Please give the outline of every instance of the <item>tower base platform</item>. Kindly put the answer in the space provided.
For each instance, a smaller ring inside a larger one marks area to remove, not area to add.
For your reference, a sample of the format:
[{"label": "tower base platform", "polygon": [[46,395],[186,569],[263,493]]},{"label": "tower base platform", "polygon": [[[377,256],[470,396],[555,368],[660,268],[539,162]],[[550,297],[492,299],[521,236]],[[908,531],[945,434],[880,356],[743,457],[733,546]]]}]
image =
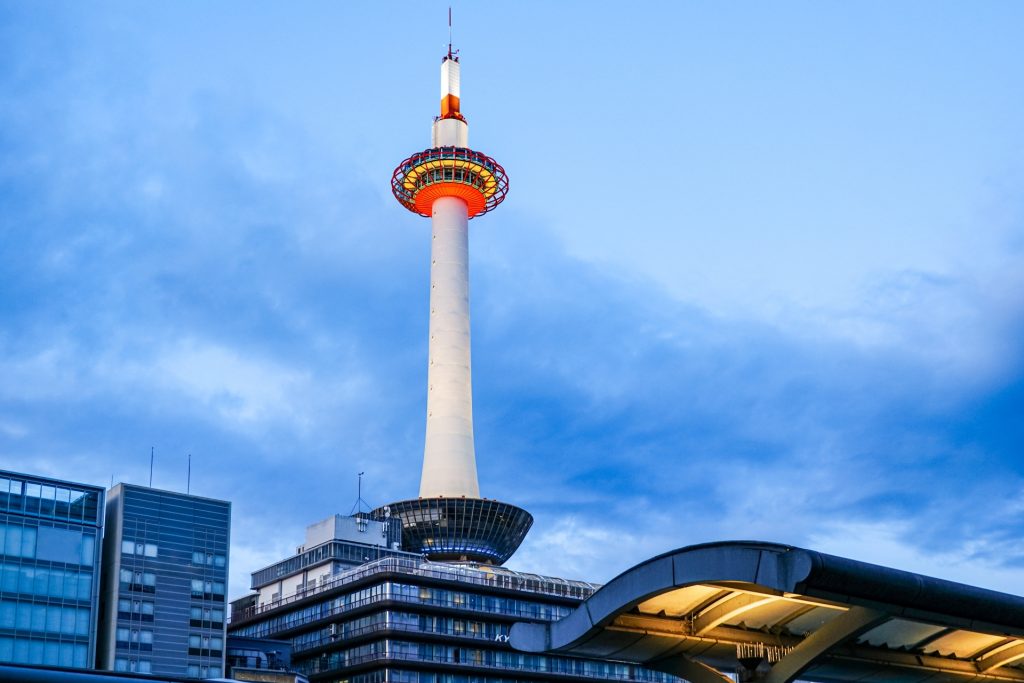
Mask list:
[{"label": "tower base platform", "polygon": [[377,508],[371,514],[376,519],[399,517],[402,522],[402,545],[404,551],[421,553],[431,560],[454,562],[459,561],[498,565],[502,564],[517,550],[533,523],[533,516],[526,511],[510,504],[488,499],[438,497],[400,501]]}]

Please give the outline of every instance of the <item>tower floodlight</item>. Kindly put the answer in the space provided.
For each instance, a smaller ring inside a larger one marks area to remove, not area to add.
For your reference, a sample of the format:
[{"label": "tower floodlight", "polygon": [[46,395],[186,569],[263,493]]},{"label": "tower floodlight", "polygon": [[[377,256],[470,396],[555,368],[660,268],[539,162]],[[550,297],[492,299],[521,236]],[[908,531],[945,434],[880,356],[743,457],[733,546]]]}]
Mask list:
[{"label": "tower floodlight", "polygon": [[476,466],[472,411],[468,251],[468,221],[494,209],[505,199],[509,184],[504,168],[489,156],[468,147],[468,124],[460,109],[460,61],[450,42],[447,54],[442,58],[440,115],[433,122],[431,147],[402,161],[391,176],[392,192],[400,204],[413,213],[432,219],[427,418],[424,456],[419,499],[395,502],[374,511],[374,515],[383,518],[385,509],[402,519],[404,549],[422,553],[431,559],[501,564],[516,551],[534,521],[531,514],[516,506],[480,497]]}]

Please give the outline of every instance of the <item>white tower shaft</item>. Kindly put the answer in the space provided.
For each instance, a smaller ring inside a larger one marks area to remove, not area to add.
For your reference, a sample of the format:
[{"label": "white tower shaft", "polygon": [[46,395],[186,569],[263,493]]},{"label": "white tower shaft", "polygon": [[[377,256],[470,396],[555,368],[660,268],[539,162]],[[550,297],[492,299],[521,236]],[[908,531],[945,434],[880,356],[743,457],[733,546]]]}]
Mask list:
[{"label": "white tower shaft", "polygon": [[421,497],[479,497],[473,430],[470,335],[468,240],[468,211],[466,202],[456,197],[440,197],[432,205],[432,229],[427,420],[425,447],[420,492]]}]

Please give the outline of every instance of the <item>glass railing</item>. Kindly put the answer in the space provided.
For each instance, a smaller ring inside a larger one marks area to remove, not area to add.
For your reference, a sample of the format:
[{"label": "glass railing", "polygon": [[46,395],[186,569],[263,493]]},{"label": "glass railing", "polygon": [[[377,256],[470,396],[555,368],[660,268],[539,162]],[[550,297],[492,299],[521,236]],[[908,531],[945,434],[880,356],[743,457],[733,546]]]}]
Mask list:
[{"label": "glass railing", "polygon": [[[572,608],[513,599],[502,599],[484,595],[481,601],[467,601],[464,593],[439,589],[426,589],[426,595],[414,594],[403,594],[402,589],[407,588],[417,590],[415,586],[385,583],[367,595],[342,601],[337,599],[309,606],[293,612],[270,617],[262,622],[231,628],[232,635],[247,637],[278,637],[285,632],[332,617],[349,613],[372,605],[384,603],[398,603],[446,608],[485,615],[496,614],[522,619],[552,621],[566,616]],[[433,590],[438,590],[442,595],[434,594]]]},{"label": "glass railing", "polygon": [[234,611],[230,623],[244,622],[308,597],[321,594],[380,575],[395,574],[424,577],[447,582],[575,599],[582,601],[594,593],[601,585],[523,573],[496,567],[482,568],[431,562],[417,558],[384,557],[340,574],[313,587],[279,599]]},{"label": "glass railing", "polygon": [[509,626],[505,625],[496,632],[492,629],[473,632],[468,630],[457,632],[450,629],[423,628],[420,624],[388,623],[382,621],[361,626],[341,629],[334,635],[327,630],[318,633],[313,637],[299,637],[292,639],[292,653],[296,654],[335,644],[345,640],[376,634],[396,633],[441,635],[451,639],[463,639],[469,642],[476,641],[495,642],[497,635],[507,639]]},{"label": "glass railing", "polygon": [[667,683],[679,680],[671,675],[624,663],[579,659],[567,657],[526,654],[506,650],[482,649],[420,644],[390,640],[383,640],[293,663],[296,670],[307,675],[338,673],[349,668],[377,663],[408,662],[438,664],[470,669],[533,673],[557,676],[578,677],[618,681],[635,681],[645,683]]}]

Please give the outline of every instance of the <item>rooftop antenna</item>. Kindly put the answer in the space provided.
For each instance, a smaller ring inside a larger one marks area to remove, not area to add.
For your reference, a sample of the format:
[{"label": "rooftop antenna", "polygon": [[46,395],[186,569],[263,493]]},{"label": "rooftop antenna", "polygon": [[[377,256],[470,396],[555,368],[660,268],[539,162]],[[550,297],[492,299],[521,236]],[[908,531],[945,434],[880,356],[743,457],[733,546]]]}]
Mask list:
[{"label": "rooftop antenna", "polygon": [[150,470],[149,483],[149,487],[152,488],[153,482],[154,455],[154,448],[155,447],[151,446]]},{"label": "rooftop antenna", "polygon": [[450,5],[448,11],[449,42],[448,47],[448,51],[447,58],[452,60],[458,61],[457,55],[459,51],[453,51],[452,46],[452,10]]},{"label": "rooftop antenna", "polygon": [[361,486],[362,478],[365,472],[358,472],[358,487],[357,500],[350,511],[349,516],[353,516],[353,514],[363,514],[362,506],[366,506],[368,513],[371,509],[371,506],[362,498],[361,491]]},{"label": "rooftop antenna", "polygon": [[191,466],[191,455],[189,452],[188,456],[187,473],[187,485],[186,494],[189,495],[190,493],[190,488]]}]

